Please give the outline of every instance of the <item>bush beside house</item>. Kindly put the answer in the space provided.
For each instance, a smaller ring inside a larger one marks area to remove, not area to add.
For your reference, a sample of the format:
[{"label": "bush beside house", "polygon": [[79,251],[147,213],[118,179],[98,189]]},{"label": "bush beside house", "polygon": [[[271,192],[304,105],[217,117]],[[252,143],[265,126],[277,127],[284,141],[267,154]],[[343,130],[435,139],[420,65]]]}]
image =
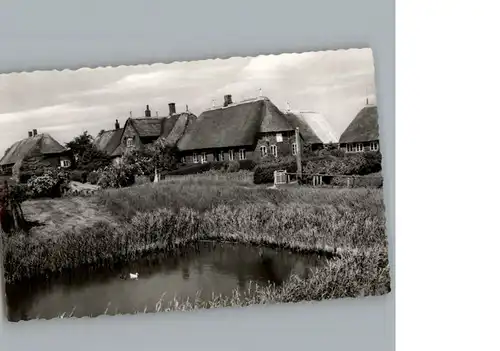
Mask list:
[{"label": "bush beside house", "polygon": [[[303,160],[303,174],[349,175],[366,175],[381,171],[381,154],[377,152],[357,154],[347,154],[342,152],[334,151],[335,156],[326,151],[321,155],[309,157]],[[274,162],[264,162],[255,168],[254,177],[254,184],[274,183],[274,171],[285,170],[290,173],[297,173],[297,166],[295,158],[285,159]]]}]

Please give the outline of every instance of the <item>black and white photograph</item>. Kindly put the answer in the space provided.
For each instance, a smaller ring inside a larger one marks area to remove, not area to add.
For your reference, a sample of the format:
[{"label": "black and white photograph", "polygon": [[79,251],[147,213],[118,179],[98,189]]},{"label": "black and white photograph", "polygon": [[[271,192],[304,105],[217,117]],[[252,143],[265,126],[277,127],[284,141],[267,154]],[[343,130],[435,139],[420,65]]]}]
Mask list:
[{"label": "black and white photograph", "polygon": [[104,315],[159,313],[303,302],[384,295],[391,291],[382,172],[383,157],[379,129],[374,58],[370,48],[320,51],[155,64],[40,71],[0,74],[0,230],[7,320],[15,322],[39,319],[93,317]]}]

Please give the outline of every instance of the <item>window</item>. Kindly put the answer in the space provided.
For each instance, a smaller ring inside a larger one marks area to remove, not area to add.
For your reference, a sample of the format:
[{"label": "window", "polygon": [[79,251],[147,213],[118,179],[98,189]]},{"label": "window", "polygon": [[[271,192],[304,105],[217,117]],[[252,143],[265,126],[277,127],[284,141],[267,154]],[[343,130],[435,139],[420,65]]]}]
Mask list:
[{"label": "window", "polygon": [[202,153],[201,158],[201,163],[207,163],[207,157],[206,153]]},{"label": "window", "polygon": [[376,142],[370,142],[370,151],[377,151],[379,150],[379,146],[378,142],[374,141]]},{"label": "window", "polygon": [[66,168],[70,167],[70,161],[66,159],[64,159],[60,161],[61,165],[61,167]]},{"label": "window", "polygon": [[272,156],[276,157],[278,156],[277,147],[276,145],[271,145],[270,147],[271,155],[274,155]]},{"label": "window", "polygon": [[267,156],[267,147],[263,145],[264,146],[260,146],[260,153],[261,157],[263,157]]},{"label": "window", "polygon": [[234,152],[234,150],[229,150],[228,155],[229,153],[229,160],[232,161],[235,159]]},{"label": "window", "polygon": [[182,156],[181,159],[181,163],[185,163],[185,161],[186,161],[184,156]]},{"label": "window", "polygon": [[195,153],[194,152],[192,158],[193,156],[193,163],[198,163],[198,155]]},{"label": "window", "polygon": [[292,155],[296,155],[297,153],[297,145],[298,144],[294,143],[292,145]]},{"label": "window", "polygon": [[347,147],[347,152],[363,152],[364,150],[363,144],[362,143],[359,143],[355,144],[348,144]]},{"label": "window", "polygon": [[276,136],[276,141],[279,142],[283,142],[283,138],[282,133],[277,133]]},{"label": "window", "polygon": [[244,149],[240,149],[239,152],[239,159],[241,160],[245,160],[246,156],[246,153]]},{"label": "window", "polygon": [[222,151],[218,152],[214,152],[214,160],[220,162],[220,161],[224,161],[224,152]]},{"label": "window", "polygon": [[127,138],[126,142],[126,146],[128,147],[132,147],[133,145],[133,138],[129,137],[130,138]]}]

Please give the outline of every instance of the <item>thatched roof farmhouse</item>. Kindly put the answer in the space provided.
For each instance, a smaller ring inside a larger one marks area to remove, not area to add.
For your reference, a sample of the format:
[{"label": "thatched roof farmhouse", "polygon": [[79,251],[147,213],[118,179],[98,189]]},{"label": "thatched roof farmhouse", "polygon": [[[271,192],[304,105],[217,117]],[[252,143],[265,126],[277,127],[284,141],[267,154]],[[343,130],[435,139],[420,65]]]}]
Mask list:
[{"label": "thatched roof farmhouse", "polygon": [[259,97],[234,103],[230,94],[224,96],[224,105],[207,110],[200,114],[199,118],[188,129],[186,133],[179,141],[178,147],[187,162],[204,162],[230,160],[256,159],[261,157],[290,155],[295,152],[295,129],[298,125],[303,131],[301,135],[304,141],[314,144],[321,143],[321,139],[296,116],[292,114],[286,114],[279,110],[275,104],[267,97]]},{"label": "thatched roof farmhouse", "polygon": [[151,112],[148,105],[146,108],[144,117],[134,118],[128,118],[122,129],[117,120],[115,124],[115,129],[111,130],[105,131],[98,136],[95,141],[97,148],[105,152],[112,157],[120,157],[128,148],[135,147],[140,148],[155,141],[159,138],[164,138],[170,144],[175,146],[179,140],[184,134],[191,123],[196,120],[196,116],[188,111],[177,113],[176,108],[174,103],[169,103],[169,115],[162,117],[151,117]]},{"label": "thatched roof farmhouse", "polygon": [[28,137],[13,144],[5,153],[0,161],[0,165],[3,174],[11,174],[14,178],[18,178],[20,169],[24,162],[28,160],[32,161],[34,160],[44,166],[61,167],[68,168],[71,164],[70,151],[62,145],[50,135],[46,133],[38,134],[36,129],[28,132]]},{"label": "thatched roof farmhouse", "polygon": [[376,105],[367,105],[361,109],[359,113],[355,117],[342,134],[339,139],[340,148],[350,152],[377,151],[379,150],[379,139],[378,116],[378,110]]}]

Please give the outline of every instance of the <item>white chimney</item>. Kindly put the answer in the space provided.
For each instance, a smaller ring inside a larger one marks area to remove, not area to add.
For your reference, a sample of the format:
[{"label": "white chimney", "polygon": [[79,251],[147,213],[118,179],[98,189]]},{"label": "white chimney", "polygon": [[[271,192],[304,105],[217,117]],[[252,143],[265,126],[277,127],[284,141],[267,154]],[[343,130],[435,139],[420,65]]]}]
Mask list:
[{"label": "white chimney", "polygon": [[290,104],[288,101],[286,104],[287,105],[286,110],[288,112],[290,112],[291,111]]},{"label": "white chimney", "polygon": [[262,97],[262,90],[260,87],[259,92],[259,96]]}]

